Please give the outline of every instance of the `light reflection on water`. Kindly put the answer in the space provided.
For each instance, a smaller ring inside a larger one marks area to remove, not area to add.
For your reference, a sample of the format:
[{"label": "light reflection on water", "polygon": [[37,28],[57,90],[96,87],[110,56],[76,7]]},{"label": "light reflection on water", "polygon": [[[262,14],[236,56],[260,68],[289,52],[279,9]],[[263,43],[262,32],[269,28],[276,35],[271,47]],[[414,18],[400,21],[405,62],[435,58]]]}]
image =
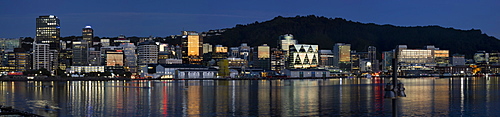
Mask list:
[{"label": "light reflection on water", "polygon": [[[314,79],[292,80],[239,80],[173,81],[169,80],[165,81],[66,81],[62,82],[50,81],[6,81],[0,82],[0,105],[9,106],[22,110],[46,116],[392,116],[391,99],[384,99],[384,82],[390,81],[385,79],[377,78],[368,79],[364,78],[344,78],[342,79]],[[400,78],[406,87],[407,97],[397,99],[400,116],[497,116],[500,112],[496,106],[500,104],[499,77],[466,77],[462,78]]]}]

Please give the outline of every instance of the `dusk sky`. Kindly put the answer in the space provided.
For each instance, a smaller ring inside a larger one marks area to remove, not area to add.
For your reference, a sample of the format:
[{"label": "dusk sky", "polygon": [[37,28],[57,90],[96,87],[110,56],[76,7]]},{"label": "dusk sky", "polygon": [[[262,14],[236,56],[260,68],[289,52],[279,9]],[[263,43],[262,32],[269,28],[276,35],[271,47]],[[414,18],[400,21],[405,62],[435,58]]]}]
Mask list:
[{"label": "dusk sky", "polygon": [[122,34],[128,37],[133,36],[157,36],[164,37],[170,35],[178,35],[183,30],[203,32],[212,29],[232,28],[237,24],[248,24],[256,21],[260,22],[270,20],[277,16],[289,17],[311,15],[323,16],[331,18],[337,17],[364,23],[389,24],[400,26],[419,26],[436,25],[466,30],[473,29],[480,29],[485,33],[500,38],[500,0],[483,0],[479,1],[463,0],[416,0],[412,1],[400,0],[367,1],[353,0],[327,0],[323,1],[317,0],[252,0],[248,1],[232,0],[218,0],[214,1],[204,0],[161,1],[143,0],[81,0],[77,1],[57,0],[1,0],[0,5],[0,24],[2,28],[0,32],[0,38],[35,37],[35,19],[41,15],[54,15],[60,18],[61,24],[61,36],[81,36],[81,29],[87,25],[91,25],[95,31],[95,35],[101,37],[115,37]]}]

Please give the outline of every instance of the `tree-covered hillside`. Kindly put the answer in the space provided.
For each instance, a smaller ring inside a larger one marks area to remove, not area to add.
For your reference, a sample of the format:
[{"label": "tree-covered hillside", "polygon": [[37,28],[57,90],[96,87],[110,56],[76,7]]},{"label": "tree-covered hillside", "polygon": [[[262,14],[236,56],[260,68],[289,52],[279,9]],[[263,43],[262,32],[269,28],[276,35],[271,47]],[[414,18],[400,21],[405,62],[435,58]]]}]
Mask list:
[{"label": "tree-covered hillside", "polygon": [[351,44],[353,50],[362,51],[366,51],[366,48],[371,45],[377,47],[377,52],[393,50],[398,45],[408,45],[408,48],[413,48],[420,49],[427,45],[435,45],[437,48],[450,50],[450,55],[455,53],[464,54],[470,59],[477,50],[484,50],[488,52],[497,51],[500,45],[500,40],[482,33],[480,30],[470,29],[472,30],[459,30],[451,28],[445,28],[438,26],[428,26],[404,27],[389,25],[381,25],[370,23],[360,23],[338,18],[333,19],[311,15],[309,16],[285,17],[279,16],[269,21],[261,22],[257,22],[245,25],[236,25],[236,27],[227,29],[221,35],[205,37],[203,42],[207,43],[224,45],[232,47],[237,46],[241,43],[247,43],[251,46],[257,46],[266,43],[272,47],[276,47],[279,36],[285,34],[293,34],[295,39],[302,44],[318,44],[321,49],[332,49],[334,43],[347,43]]}]

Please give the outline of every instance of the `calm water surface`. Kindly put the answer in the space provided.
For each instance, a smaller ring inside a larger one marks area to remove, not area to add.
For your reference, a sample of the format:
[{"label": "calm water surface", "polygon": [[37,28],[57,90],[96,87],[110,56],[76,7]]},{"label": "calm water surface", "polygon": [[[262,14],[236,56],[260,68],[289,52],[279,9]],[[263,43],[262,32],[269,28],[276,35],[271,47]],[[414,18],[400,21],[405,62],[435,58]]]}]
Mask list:
[{"label": "calm water surface", "polygon": [[[172,116],[392,116],[392,99],[384,99],[384,82],[390,81],[382,78],[343,78],[341,79],[265,80],[238,80],[192,81],[172,80],[162,81],[69,81],[65,82],[47,81],[7,81],[0,82],[0,105],[11,106],[17,109],[34,113],[45,116]],[[463,78],[413,78],[399,79],[405,84],[407,97],[397,99],[400,116],[500,116],[500,85],[498,77],[465,77]]]}]

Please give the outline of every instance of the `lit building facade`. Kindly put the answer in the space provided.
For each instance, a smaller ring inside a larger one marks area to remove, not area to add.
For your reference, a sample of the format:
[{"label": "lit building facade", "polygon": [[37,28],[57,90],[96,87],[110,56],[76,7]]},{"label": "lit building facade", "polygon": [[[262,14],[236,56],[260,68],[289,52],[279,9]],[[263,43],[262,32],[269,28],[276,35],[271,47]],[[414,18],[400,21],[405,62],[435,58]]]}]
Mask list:
[{"label": "lit building facade", "polygon": [[351,46],[350,44],[340,43],[336,43],[333,48],[334,58],[334,66],[343,71],[341,72],[348,73],[351,68],[351,50]]},{"label": "lit building facade", "polygon": [[81,41],[77,41],[73,42],[72,47],[73,56],[72,59],[72,66],[85,66],[89,65],[88,62],[88,45],[87,41],[83,40]]},{"label": "lit building facade", "polygon": [[289,47],[289,51],[288,68],[291,69],[295,69],[302,68],[300,69],[310,68],[314,68],[318,67],[319,59],[318,49],[318,45],[300,44],[294,44]]},{"label": "lit building facade", "polygon": [[332,51],[333,50],[320,50],[319,52],[320,60],[319,67],[327,69],[328,68],[333,68],[334,55]]},{"label": "lit building facade", "polygon": [[123,48],[125,58],[125,62],[124,67],[125,65],[125,70],[134,73],[136,73],[138,69],[137,67],[137,63],[136,46],[132,43],[121,43],[120,46],[121,47]]},{"label": "lit building facade", "polygon": [[182,31],[182,54],[183,62],[186,64],[196,64],[201,65],[203,44],[203,39],[197,32],[191,31]]},{"label": "lit building facade", "polygon": [[42,68],[44,68],[50,71],[52,70],[53,62],[50,60],[53,60],[54,56],[52,52],[49,49],[50,44],[42,44],[34,43],[33,46],[34,46],[33,51],[33,69],[37,69],[38,70]]},{"label": "lit building facade", "polygon": [[289,48],[292,44],[293,45],[297,44],[297,42],[294,38],[292,34],[284,34],[286,35],[281,35],[279,38],[278,45],[278,49],[282,50],[283,51],[284,51],[285,58],[287,58],[289,54]]},{"label": "lit building facade", "polygon": [[56,16],[52,15],[47,15],[49,16],[40,16],[37,18],[36,19],[36,37],[35,39],[37,43],[45,44],[49,44],[49,49],[56,50],[60,49],[59,48],[60,30],[60,21]]},{"label": "lit building facade", "polygon": [[82,36],[83,40],[87,42],[87,44],[92,44],[92,40],[94,35],[93,31],[94,32],[91,26],[85,26],[82,30]]},{"label": "lit building facade", "polygon": [[158,54],[159,54],[158,50],[159,50],[157,45],[152,41],[151,40],[149,41],[143,42],[139,44],[137,49],[138,57],[138,62],[137,64],[141,67],[147,66],[149,64],[157,64],[158,60]]},{"label": "lit building facade", "polygon": [[272,48],[271,51],[271,61],[270,59],[271,63],[271,70],[272,70],[278,73],[282,73],[282,70],[286,69],[285,68],[285,60],[284,56],[285,58],[284,52],[277,48]]},{"label": "lit building facade", "polygon": [[24,49],[20,48],[16,48],[13,52],[9,52],[8,55],[8,66],[11,66],[15,68],[14,71],[26,71],[27,69],[31,69],[30,64],[31,62],[30,57],[30,53],[26,52]]}]

